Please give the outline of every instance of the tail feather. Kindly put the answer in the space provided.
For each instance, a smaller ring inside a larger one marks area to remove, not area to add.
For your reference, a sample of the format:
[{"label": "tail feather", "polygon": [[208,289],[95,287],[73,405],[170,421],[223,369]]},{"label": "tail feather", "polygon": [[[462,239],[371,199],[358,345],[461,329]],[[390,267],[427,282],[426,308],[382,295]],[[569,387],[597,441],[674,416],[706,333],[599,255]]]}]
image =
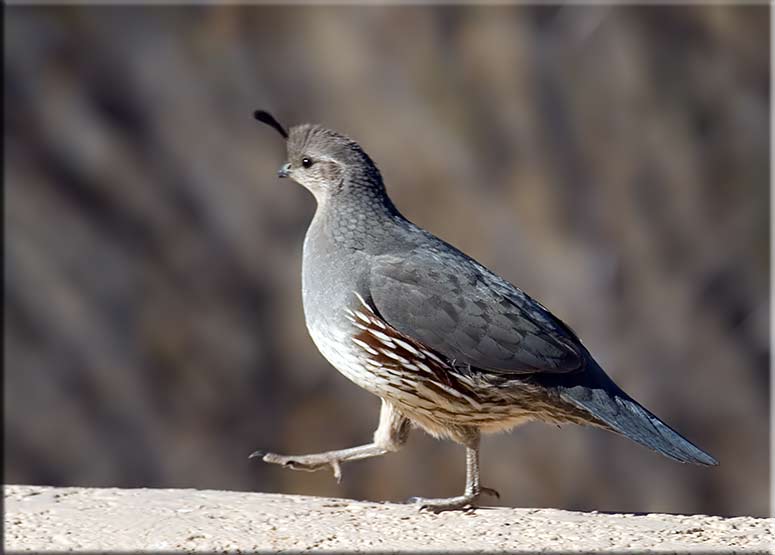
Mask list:
[{"label": "tail feather", "polygon": [[636,442],[678,462],[702,465],[718,465],[717,460],[693,444],[627,395],[612,383],[616,391],[609,387],[604,389],[581,387],[572,387],[561,391],[560,396],[568,402],[588,412],[608,428]]},{"label": "tail feather", "polygon": [[567,374],[545,374],[540,376],[540,383],[545,386],[555,388],[561,399],[588,414],[594,422],[605,428],[620,434],[671,459],[684,463],[690,463],[709,466],[718,464],[714,458],[693,444],[638,403],[617,386],[595,361],[590,356],[587,366],[583,372]]}]

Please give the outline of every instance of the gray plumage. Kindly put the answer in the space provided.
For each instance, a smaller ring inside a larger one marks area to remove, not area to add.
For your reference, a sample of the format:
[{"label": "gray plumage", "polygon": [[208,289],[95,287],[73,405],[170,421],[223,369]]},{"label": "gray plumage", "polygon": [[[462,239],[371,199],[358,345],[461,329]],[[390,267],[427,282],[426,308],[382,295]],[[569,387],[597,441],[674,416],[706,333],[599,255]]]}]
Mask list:
[{"label": "gray plumage", "polygon": [[[677,461],[711,465],[717,462],[631,399],[603,371],[571,329],[525,293],[463,253],[402,217],[388,197],[379,170],[366,153],[350,138],[319,126],[302,125],[291,128],[287,138],[288,160],[279,173],[304,185],[316,198],[318,207],[303,244],[303,303],[309,333],[323,355],[345,376],[383,399],[383,417],[373,443],[368,454],[351,457],[351,450],[299,457],[265,455],[265,460],[297,468],[315,469],[327,463],[337,472],[341,461],[373,455],[381,431],[392,417],[391,437],[398,436],[408,420],[437,436],[451,438],[469,448],[467,494],[448,500],[424,500],[433,509],[444,510],[472,504],[481,493],[493,493],[478,484],[478,433],[504,430],[529,420],[588,424],[614,431]],[[271,116],[261,111],[255,117],[284,132]],[[397,446],[383,442],[383,452]]]}]

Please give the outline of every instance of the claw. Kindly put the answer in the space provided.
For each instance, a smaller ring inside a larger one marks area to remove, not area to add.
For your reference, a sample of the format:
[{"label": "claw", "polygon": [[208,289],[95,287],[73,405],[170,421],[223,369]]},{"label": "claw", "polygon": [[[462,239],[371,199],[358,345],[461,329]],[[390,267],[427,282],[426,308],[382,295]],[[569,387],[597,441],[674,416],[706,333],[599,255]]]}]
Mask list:
[{"label": "claw", "polygon": [[[444,503],[445,500],[433,500],[425,498],[413,496],[408,499],[407,502],[413,504],[420,504],[418,510],[421,512],[431,512],[435,514],[449,510],[461,509],[466,505],[452,506],[457,504],[453,504]],[[452,502],[452,499],[448,500]]]},{"label": "claw", "polygon": [[338,459],[333,459],[329,462],[333,470],[334,477],[337,483],[337,484],[341,483],[342,476],[341,467]]},{"label": "claw", "polygon": [[487,494],[494,497],[498,499],[500,499],[500,495],[498,491],[494,489],[486,487],[481,487],[479,491],[483,494]]},{"label": "claw", "polygon": [[250,454],[248,458],[251,459],[259,457],[263,457],[266,453],[265,451],[261,450],[257,450]]}]

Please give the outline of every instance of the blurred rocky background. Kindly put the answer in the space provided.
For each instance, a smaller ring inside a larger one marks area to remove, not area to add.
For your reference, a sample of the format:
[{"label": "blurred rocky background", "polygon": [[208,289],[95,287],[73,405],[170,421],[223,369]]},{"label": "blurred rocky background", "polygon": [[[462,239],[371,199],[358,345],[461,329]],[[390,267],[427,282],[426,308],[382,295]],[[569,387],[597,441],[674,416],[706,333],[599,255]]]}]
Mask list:
[{"label": "blurred rocky background", "polygon": [[320,122],[354,137],[377,160],[397,205],[412,219],[469,253],[539,299],[574,328],[613,378],[637,399],[720,460],[717,469],[679,465],[607,432],[534,423],[483,441],[483,482],[500,490],[502,505],[595,510],[763,515],[768,513],[769,319],[769,7],[685,7],[5,7],[5,206],[5,483],[97,486],[217,488],[393,500],[458,494],[464,483],[463,449],[415,431],[403,452],[346,466],[341,486],[327,473],[295,473],[246,459],[255,448],[302,454],[368,442],[377,419],[379,401],[335,372],[317,352],[305,330],[300,297],[301,245],[315,202],[298,184],[275,179],[285,148],[277,133],[251,119],[254,108],[270,109],[283,123]]}]

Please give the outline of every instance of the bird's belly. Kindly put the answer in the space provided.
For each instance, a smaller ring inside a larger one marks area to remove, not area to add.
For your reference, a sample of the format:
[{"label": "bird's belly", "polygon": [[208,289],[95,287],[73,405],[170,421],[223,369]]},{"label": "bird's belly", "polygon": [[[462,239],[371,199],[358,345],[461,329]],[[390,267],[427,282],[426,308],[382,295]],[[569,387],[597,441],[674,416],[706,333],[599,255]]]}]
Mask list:
[{"label": "bird's belly", "polygon": [[398,362],[394,364],[378,363],[352,340],[354,330],[339,326],[331,325],[309,327],[313,341],[323,356],[342,374],[357,385],[374,394],[389,401],[403,414],[435,437],[447,437],[454,440],[464,436],[463,428],[474,427],[484,432],[503,431],[540,416],[530,410],[528,397],[513,387],[499,388],[485,382],[468,381],[460,389],[452,389],[430,375],[424,375],[405,368]]},{"label": "bird's belly", "polygon": [[309,326],[308,330],[314,343],[324,358],[342,374],[357,385],[379,396],[387,384],[381,383],[384,381],[368,369],[363,356],[358,351],[355,344],[349,339],[353,332],[345,328],[334,326]]}]

